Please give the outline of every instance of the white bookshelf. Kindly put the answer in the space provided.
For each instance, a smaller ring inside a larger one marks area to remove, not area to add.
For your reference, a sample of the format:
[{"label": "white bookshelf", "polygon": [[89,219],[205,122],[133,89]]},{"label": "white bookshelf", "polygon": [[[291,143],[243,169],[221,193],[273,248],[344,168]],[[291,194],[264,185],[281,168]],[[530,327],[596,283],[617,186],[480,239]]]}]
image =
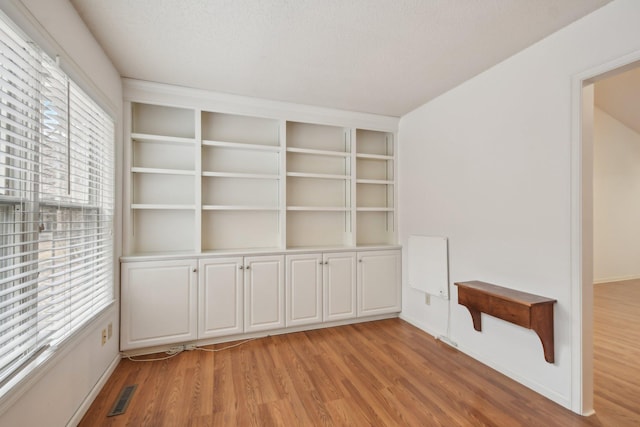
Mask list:
[{"label": "white bookshelf", "polygon": [[275,251],[308,248],[396,245],[395,156],[393,133],[325,124],[207,110],[198,105],[193,108],[132,101],[127,103],[128,141],[126,164],[128,172],[125,191],[125,256],[181,252],[202,253],[261,249]]}]

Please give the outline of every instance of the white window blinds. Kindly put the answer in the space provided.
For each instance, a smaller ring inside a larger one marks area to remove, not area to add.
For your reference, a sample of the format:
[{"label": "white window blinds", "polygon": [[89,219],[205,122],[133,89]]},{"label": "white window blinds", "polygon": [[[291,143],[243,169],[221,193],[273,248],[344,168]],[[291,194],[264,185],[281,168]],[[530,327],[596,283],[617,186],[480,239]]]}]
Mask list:
[{"label": "white window blinds", "polygon": [[53,61],[4,22],[0,23],[0,386],[44,349],[53,349],[113,301],[113,249],[112,236],[114,159],[113,155],[114,125],[110,117],[62,72]]}]

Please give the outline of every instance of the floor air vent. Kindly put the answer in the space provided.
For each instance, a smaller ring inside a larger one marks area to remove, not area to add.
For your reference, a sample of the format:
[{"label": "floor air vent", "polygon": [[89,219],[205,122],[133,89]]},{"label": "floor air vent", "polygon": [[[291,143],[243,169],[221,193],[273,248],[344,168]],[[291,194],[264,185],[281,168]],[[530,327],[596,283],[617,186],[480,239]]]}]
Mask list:
[{"label": "floor air vent", "polygon": [[125,386],[121,391],[112,409],[107,415],[108,417],[123,414],[126,410],[129,404],[134,392],[137,387],[137,383],[133,385]]}]

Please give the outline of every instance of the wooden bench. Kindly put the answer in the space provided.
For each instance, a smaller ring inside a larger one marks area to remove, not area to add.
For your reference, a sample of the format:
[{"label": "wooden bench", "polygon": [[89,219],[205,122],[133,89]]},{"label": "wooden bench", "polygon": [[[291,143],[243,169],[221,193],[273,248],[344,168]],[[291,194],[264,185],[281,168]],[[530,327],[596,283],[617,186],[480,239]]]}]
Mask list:
[{"label": "wooden bench", "polygon": [[554,363],[554,335],[553,306],[556,300],[543,297],[479,281],[454,283],[458,288],[458,303],[467,307],[472,317],[474,329],[478,331],[482,330],[481,319],[481,312],[495,317],[535,331],[542,343],[545,360],[550,363]]}]

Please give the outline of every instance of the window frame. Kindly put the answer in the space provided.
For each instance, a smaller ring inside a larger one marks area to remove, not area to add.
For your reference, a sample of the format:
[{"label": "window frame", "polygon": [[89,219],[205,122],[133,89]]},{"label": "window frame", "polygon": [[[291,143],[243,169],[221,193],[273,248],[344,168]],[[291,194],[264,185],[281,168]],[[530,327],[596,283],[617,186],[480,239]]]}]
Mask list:
[{"label": "window frame", "polygon": [[[115,240],[113,231],[116,205],[115,188],[116,181],[116,122],[112,116],[102,108],[78,85],[74,83],[68,75],[58,68],[56,63],[24,35],[4,14],[0,13],[0,24],[32,46],[40,57],[40,61],[56,67],[56,71],[64,75],[67,82],[67,134],[69,151],[73,143],[71,138],[73,121],[68,112],[71,104],[71,90],[79,91],[82,98],[100,111],[109,121],[110,132],[109,149],[110,156],[109,173],[103,178],[107,179],[109,204],[106,208],[94,203],[95,196],[89,184],[85,203],[79,202],[56,200],[55,196],[49,199],[40,197],[39,190],[35,192],[35,200],[7,195],[7,189],[16,184],[24,183],[25,179],[16,179],[16,172],[11,169],[12,162],[21,160],[11,159],[14,150],[11,139],[0,138],[0,218],[9,214],[13,215],[13,232],[9,237],[11,244],[4,244],[5,235],[0,235],[0,258],[3,250],[15,251],[18,246],[26,246],[30,248],[17,260],[18,268],[25,269],[34,264],[33,257],[38,257],[42,247],[41,235],[43,231],[39,216],[48,208],[55,209],[59,212],[93,212],[100,216],[101,209],[107,212],[109,228],[107,255],[103,257],[104,265],[110,274],[103,286],[107,289],[107,300],[102,302],[99,309],[86,316],[81,316],[83,322],[72,326],[65,333],[59,334],[45,345],[30,354],[29,358],[20,361],[18,369],[14,369],[10,374],[0,377],[0,404],[3,404],[10,391],[27,379],[42,374],[44,365],[69,349],[71,343],[112,307],[116,300],[116,281],[114,265],[115,255]],[[33,151],[38,152],[47,138],[44,131],[46,125],[45,102],[40,102],[41,113],[38,119],[38,136],[31,141],[36,146]],[[37,260],[35,271],[25,270],[25,277],[40,275],[41,260]],[[68,156],[69,178],[69,195],[72,191],[72,157],[70,152]],[[33,173],[38,177],[34,185],[41,186],[43,174],[40,169]],[[42,167],[43,163],[38,159],[33,160],[35,169]],[[7,223],[1,222],[0,232],[5,233]],[[38,288],[40,280],[39,276],[31,287]],[[24,220],[27,215],[37,215],[36,219]],[[17,223],[26,228],[24,231],[16,229]],[[36,290],[36,301],[38,299],[41,289]],[[43,93],[39,94],[39,101],[43,100]],[[0,109],[6,109],[4,104],[0,104]],[[21,236],[26,240],[16,241]],[[9,270],[0,264],[0,269]],[[35,250],[31,249],[35,245]]]}]

